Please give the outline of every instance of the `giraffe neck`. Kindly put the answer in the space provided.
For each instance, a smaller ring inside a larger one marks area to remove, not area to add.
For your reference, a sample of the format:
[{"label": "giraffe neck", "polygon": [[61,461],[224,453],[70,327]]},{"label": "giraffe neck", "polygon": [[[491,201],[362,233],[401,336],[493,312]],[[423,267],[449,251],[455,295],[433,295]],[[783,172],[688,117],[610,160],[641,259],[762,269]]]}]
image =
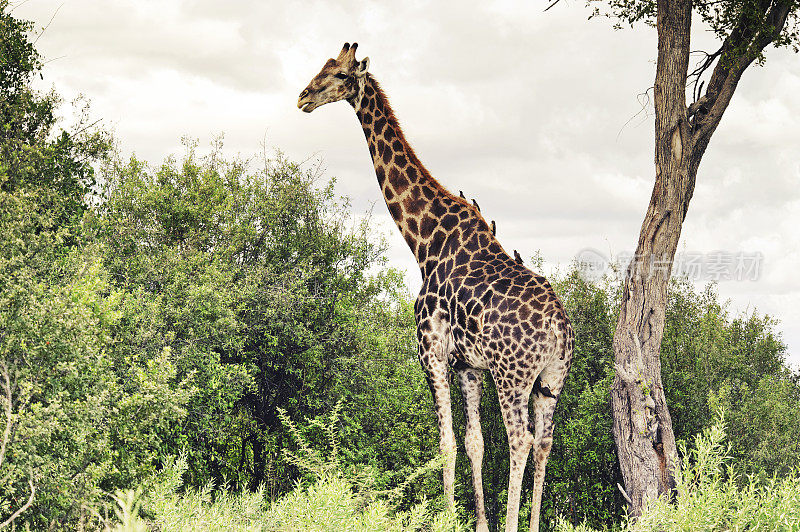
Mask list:
[{"label": "giraffe neck", "polygon": [[483,239],[494,240],[487,224],[475,207],[462,198],[453,195],[432,177],[419,160],[405,138],[385,95],[374,78],[367,73],[357,97],[351,102],[361,123],[373,161],[378,182],[391,215],[418,262],[424,277],[444,258],[454,253],[478,232],[486,233]]}]

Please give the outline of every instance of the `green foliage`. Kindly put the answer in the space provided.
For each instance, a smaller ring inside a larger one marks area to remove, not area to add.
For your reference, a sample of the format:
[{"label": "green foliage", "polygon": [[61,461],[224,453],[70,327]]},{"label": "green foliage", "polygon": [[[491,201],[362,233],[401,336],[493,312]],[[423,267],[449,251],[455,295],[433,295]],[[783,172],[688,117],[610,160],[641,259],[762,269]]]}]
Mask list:
[{"label": "green foliage", "polygon": [[800,426],[797,422],[800,417],[800,390],[794,379],[766,373],[752,388],[747,384],[742,384],[734,393],[732,385],[727,383],[711,396],[709,403],[715,408],[717,404],[726,411],[726,420],[731,448],[730,453],[739,470],[763,478],[771,476],[784,477],[796,470],[800,453]]},{"label": "green foliage", "polygon": [[[106,491],[133,484],[162,463],[165,456],[185,451],[191,460],[190,485],[201,486],[210,481],[254,488],[263,484],[272,498],[291,489],[299,469],[278,459],[289,435],[279,423],[278,405],[295,416],[311,416],[342,398],[349,401],[340,421],[348,439],[342,451],[348,462],[365,461],[385,472],[392,463],[398,468],[375,481],[387,490],[431,458],[437,446],[429,394],[416,362],[410,304],[398,273],[382,268],[381,245],[367,239],[366,223],[347,227],[346,203],[334,200],[331,183],[317,189],[317,176],[281,159],[268,163],[263,172],[247,173],[245,163],[223,161],[219,150],[201,160],[191,147],[180,165],[171,160],[153,173],[144,163],[111,161],[105,168],[106,196],[80,223],[61,224],[51,211],[64,205],[48,204],[39,188],[3,193],[3,261],[14,274],[3,279],[4,360],[24,369],[35,354],[37,367],[52,368],[52,374],[27,370],[14,375],[33,397],[29,421],[18,425],[26,444],[16,442],[6,467],[5,509],[24,493],[26,470],[33,469],[41,480],[30,523],[74,523]],[[416,479],[407,502],[422,499],[424,479]],[[372,408],[382,392],[386,396],[381,409]],[[396,431],[398,425],[408,427],[412,439]]]},{"label": "green foliage", "polygon": [[41,66],[40,56],[28,36],[34,25],[30,22],[13,18],[8,11],[8,0],[1,0],[0,5],[0,30],[2,37],[0,44],[0,92],[5,95],[25,90],[32,75],[40,70]]},{"label": "green foliage", "polygon": [[[725,417],[720,409],[714,423],[694,438],[694,448],[688,451],[684,442],[680,444],[684,462],[675,471],[677,497],[674,503],[661,499],[649,506],[638,521],[626,523],[622,530],[633,532],[665,532],[693,530],[728,531],[760,530],[781,531],[800,531],[800,480],[796,470],[782,479],[774,477],[763,479],[744,475],[727,453],[729,449],[724,443],[726,436]],[[591,532],[591,528],[585,524],[574,527],[562,519],[555,528],[560,532]]]},{"label": "green foliage", "polygon": [[685,439],[705,429],[717,405],[723,406],[726,412],[733,455],[744,472],[786,475],[791,465],[800,459],[800,429],[794,421],[800,413],[800,389],[796,376],[788,369],[785,359],[785,346],[775,332],[776,322],[768,316],[760,316],[754,311],[749,314],[731,317],[711,286],[698,295],[688,282],[673,282],[671,290],[661,354],[663,382],[676,436]]},{"label": "green foliage", "polygon": [[[146,532],[148,529],[146,523],[138,517],[141,507],[140,492],[136,490],[129,490],[123,491],[119,490],[112,496],[117,505],[114,509],[119,524],[113,527],[113,532]],[[112,528],[107,525],[106,528]]]},{"label": "green foliage", "polygon": [[320,478],[340,469],[341,465],[339,458],[339,447],[335,433],[340,415],[341,403],[337,403],[329,415],[327,420],[323,417],[314,417],[309,423],[305,430],[315,430],[323,434],[328,447],[322,451],[313,447],[303,433],[282,408],[278,408],[280,418],[283,425],[289,432],[299,447],[301,452],[297,453],[291,451],[287,448],[283,448],[283,455],[286,461],[314,477]]},{"label": "green foliage", "polygon": [[[737,58],[750,55],[763,61],[762,48],[764,44],[772,43],[777,47],[791,47],[796,53],[800,48],[800,20],[798,9],[800,5],[796,0],[782,0],[778,2],[759,2],[751,0],[694,0],[691,6],[697,17],[726,45],[715,55],[722,55],[722,60],[728,62]],[[657,0],[587,0],[587,5],[592,7],[592,17],[601,16],[617,19],[613,27],[620,29],[624,23],[630,26],[640,22],[652,26],[656,26]],[[775,32],[775,21],[771,15],[773,9],[780,4],[790,7],[786,23],[780,32]]]},{"label": "green foliage", "polygon": [[[189,491],[182,494],[161,491],[161,499],[151,501],[146,509],[153,516],[139,522],[149,522],[163,530],[188,531],[199,529],[213,531],[242,530],[264,530],[291,531],[295,530],[326,531],[352,530],[359,531],[412,531],[416,530],[447,531],[467,530],[450,513],[434,510],[430,503],[424,502],[418,504],[408,511],[396,511],[383,499],[376,499],[364,504],[362,495],[355,492],[352,484],[342,475],[328,475],[306,486],[301,484],[271,505],[267,504],[263,491],[247,492],[224,491],[213,493],[210,488]],[[123,524],[136,523],[137,518],[128,518]]]},{"label": "green foliage", "polygon": [[2,423],[9,428],[8,448],[0,467],[0,513],[6,518],[28,497],[30,480],[36,491],[33,507],[21,518],[36,526],[44,526],[45,514],[67,520],[70,513],[79,512],[82,505],[100,496],[99,480],[115,469],[115,459],[108,443],[109,435],[120,430],[115,401],[120,399],[103,349],[116,316],[119,295],[110,290],[98,257],[103,251],[93,246],[84,253],[77,250],[83,238],[80,215],[87,207],[93,172],[91,165],[106,149],[103,135],[90,127],[75,133],[55,130],[55,94],[39,95],[27,86],[42,64],[28,37],[32,25],[11,17],[4,1],[0,5],[1,52],[0,75],[0,272],[0,361],[8,374],[8,395],[4,397],[4,408],[10,406],[11,416],[5,415]]},{"label": "green foliage", "polygon": [[78,117],[70,131],[56,130],[56,113],[60,100],[56,93],[40,94],[29,87],[33,76],[40,75],[41,61],[29,37],[34,27],[31,23],[14,18],[10,13],[7,0],[0,0],[0,190],[9,193],[21,188],[41,188],[51,192],[61,205],[53,214],[59,213],[61,223],[76,219],[87,207],[87,196],[95,183],[92,163],[107,154],[110,144],[108,134],[99,129],[90,121],[89,108],[85,103],[77,109]]},{"label": "green foliage", "polygon": [[[438,434],[431,396],[417,359],[412,304],[401,273],[386,266],[384,243],[369,231],[369,218],[355,224],[347,200],[334,196],[334,181],[278,155],[270,160],[226,160],[219,140],[204,157],[191,140],[182,159],[171,157],[158,166],[108,155],[108,138],[90,124],[86,107],[79,109],[78,126],[67,132],[56,129],[56,95],[34,93],[28,84],[42,66],[29,37],[31,25],[13,18],[2,0],[2,63],[0,73],[0,325],[0,368],[8,368],[11,415],[3,407],[3,426],[10,426],[8,451],[0,460],[0,515],[4,519],[26,501],[31,479],[37,489],[33,504],[14,524],[38,530],[111,527],[100,507],[113,498],[124,530],[156,524],[163,529],[300,528],[320,526],[401,530],[457,528],[453,517],[440,512],[442,490],[439,474],[425,474],[437,466]],[[699,293],[686,282],[671,285],[662,352],[664,383],[677,437],[686,439],[708,428],[714,409],[723,406],[736,469],[778,489],[800,460],[800,377],[789,370],[775,320],[755,313],[732,316],[711,288]],[[614,282],[588,283],[573,270],[551,277],[570,314],[577,334],[573,367],[559,403],[542,509],[545,522],[554,523],[557,516],[594,527],[614,526],[621,519],[620,478],[611,432],[609,393],[613,363],[612,343],[620,286]],[[484,475],[490,527],[503,527],[509,450],[492,380],[486,379],[481,414],[485,444]],[[456,493],[461,513],[473,516],[470,466],[463,451],[458,455]],[[528,519],[531,469],[524,481],[522,520]],[[463,436],[463,411],[455,407],[455,429]],[[102,172],[102,191],[95,185],[95,166]],[[456,403],[461,401],[456,382],[452,382]],[[285,458],[295,442],[301,450]],[[329,442],[325,453],[314,441]],[[131,486],[146,487],[141,497]]]},{"label": "green foliage", "polygon": [[[271,495],[289,490],[299,470],[277,461],[288,437],[277,414],[280,406],[292,417],[313,416],[345,398],[342,420],[346,443],[342,452],[348,461],[368,461],[384,470],[389,463],[412,469],[430,458],[430,447],[404,458],[409,441],[397,432],[392,417],[402,424],[428,424],[429,419],[421,413],[402,421],[404,413],[430,401],[416,362],[410,309],[400,275],[383,267],[382,244],[369,239],[367,223],[351,224],[347,203],[334,198],[332,181],[318,187],[320,176],[313,170],[304,170],[278,156],[253,172],[244,161],[224,161],[219,143],[208,157],[197,157],[194,143],[188,143],[186,157],[179,163],[171,159],[154,171],[138,160],[116,161],[104,171],[108,185],[94,225],[99,239],[116,252],[105,258],[117,288],[131,294],[130,317],[124,324],[119,350],[134,359],[149,359],[165,345],[169,345],[180,378],[191,378],[197,389],[188,406],[189,418],[169,436],[172,452],[187,449],[193,485],[226,481],[255,488],[263,483]],[[380,409],[374,408],[374,396],[387,393]],[[384,447],[364,444],[371,439],[384,442]]]},{"label": "green foliage", "polygon": [[[61,255],[50,271],[37,271],[30,267],[13,268],[2,281],[0,327],[3,332],[0,359],[9,367],[14,399],[15,427],[1,487],[4,513],[13,508],[20,495],[26,492],[29,472],[34,472],[37,495],[31,514],[33,522],[45,526],[37,518],[48,515],[67,519],[82,506],[103,497],[102,484],[115,478],[120,482],[131,481],[125,470],[145,471],[153,452],[149,447],[154,429],[171,424],[182,417],[185,398],[179,389],[170,394],[164,383],[173,378],[175,369],[159,356],[139,366],[115,367],[108,351],[113,342],[113,331],[121,315],[122,294],[112,289],[100,261],[100,249],[87,248]],[[19,254],[0,258],[6,264],[19,260]],[[1,226],[2,236],[18,237]]]},{"label": "green foliage", "polygon": [[[146,482],[148,488],[140,500],[133,491],[115,496],[119,524],[115,531],[145,529],[148,525],[163,530],[303,530],[326,531],[352,530],[359,531],[458,531],[467,529],[452,514],[439,508],[443,503],[432,504],[424,499],[407,511],[397,511],[391,494],[374,490],[374,482],[364,482],[375,473],[370,467],[354,475],[343,470],[337,454],[339,446],[336,433],[340,415],[338,406],[329,414],[314,418],[300,428],[286,413],[281,413],[282,422],[299,448],[298,452],[284,451],[284,458],[310,474],[305,482],[298,482],[290,493],[268,505],[263,488],[252,492],[214,491],[212,484],[178,493],[186,468],[186,457],[168,460],[163,470]],[[325,434],[328,445],[316,446],[306,436],[317,432]],[[437,458],[435,466],[426,465],[412,475],[419,476],[441,468],[441,461]],[[147,517],[141,518],[138,511],[140,505]]]}]

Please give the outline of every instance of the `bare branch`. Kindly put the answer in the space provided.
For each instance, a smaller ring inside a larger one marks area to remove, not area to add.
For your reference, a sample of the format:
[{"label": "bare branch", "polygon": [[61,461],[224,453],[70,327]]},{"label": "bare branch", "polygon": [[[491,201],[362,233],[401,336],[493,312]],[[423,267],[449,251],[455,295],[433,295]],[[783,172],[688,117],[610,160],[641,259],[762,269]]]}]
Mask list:
[{"label": "bare branch", "polygon": [[13,523],[15,519],[28,509],[32,504],[34,500],[36,491],[33,479],[32,472],[28,480],[29,485],[31,492],[28,501],[21,507],[17,510],[5,521],[0,524],[0,529],[4,528]]},{"label": "bare branch", "polygon": [[12,430],[14,425],[12,394],[12,389],[10,379],[10,374],[7,366],[4,362],[0,362],[0,377],[2,377],[2,385],[4,396],[4,408],[6,419],[6,423],[0,447],[0,466],[2,466]]},{"label": "bare branch", "polygon": [[[13,400],[12,385],[10,371],[5,361],[0,361],[0,376],[3,395],[4,407],[4,413],[6,417],[6,422],[0,446],[0,466],[2,466],[11,436],[14,427],[16,423],[13,413]],[[31,472],[28,479],[31,492],[28,501],[21,507],[14,512],[10,517],[0,524],[0,529],[4,528],[13,523],[14,520],[31,506],[35,497],[35,486],[33,480],[33,473]]]},{"label": "bare branch", "polygon": [[10,13],[14,11],[18,8],[24,5],[30,1],[31,0],[23,0],[17,3],[9,4],[11,8],[7,11]]},{"label": "bare branch", "polygon": [[545,12],[549,10],[557,4],[561,0],[553,0],[552,3],[543,11]]},{"label": "bare branch", "polygon": [[695,88],[694,93],[693,103],[694,103],[701,99],[702,90],[705,83],[705,81],[701,81]]},{"label": "bare branch", "polygon": [[624,489],[618,482],[616,485],[623,496],[628,503],[628,504],[632,506],[633,502]]},{"label": "bare branch", "polygon": [[49,27],[53,21],[64,4],[62,2],[56,9],[48,22],[33,42],[32,44],[35,45],[44,33]]},{"label": "bare branch", "polygon": [[102,117],[101,119],[98,119],[91,123],[74,132],[72,136],[76,136],[93,127],[99,123],[103,121]]},{"label": "bare branch", "polygon": [[724,45],[717,50],[717,51],[710,54],[704,51],[697,51],[705,55],[704,59],[698,63],[697,68],[687,75],[687,85],[691,83],[693,84],[693,100],[695,101],[699,100],[702,89],[702,84],[701,79],[704,73],[713,65],[714,61],[719,58],[723,51]]},{"label": "bare branch", "polygon": [[619,130],[616,138],[619,139],[620,136],[625,127],[629,124],[640,115],[643,113],[645,114],[643,121],[647,116],[648,111],[648,107],[650,104],[650,99],[649,92],[654,89],[654,86],[649,86],[644,92],[637,95],[637,100],[640,104],[641,108],[623,124]]},{"label": "bare branch", "polygon": [[704,95],[698,99],[689,106],[687,112],[687,116],[690,118],[698,112],[698,111],[709,103],[710,99],[708,95]]}]

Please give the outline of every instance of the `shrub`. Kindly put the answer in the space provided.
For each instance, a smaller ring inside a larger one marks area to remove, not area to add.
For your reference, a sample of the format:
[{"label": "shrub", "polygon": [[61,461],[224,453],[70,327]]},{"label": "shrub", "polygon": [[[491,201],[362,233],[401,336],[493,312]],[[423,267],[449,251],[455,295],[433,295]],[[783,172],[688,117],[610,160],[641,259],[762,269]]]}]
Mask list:
[{"label": "shrub", "polygon": [[[374,473],[368,469],[344,471],[338,457],[339,444],[336,440],[336,426],[339,420],[339,405],[328,416],[314,418],[304,427],[300,428],[282,411],[281,420],[298,445],[298,453],[285,450],[284,459],[309,474],[306,481],[298,481],[292,491],[269,505],[263,489],[253,492],[244,491],[216,490],[210,481],[204,488],[180,491],[187,466],[186,456],[168,461],[162,471],[145,484],[144,496],[137,498],[137,492],[118,493],[114,498],[117,505],[118,532],[151,528],[174,531],[225,531],[229,530],[322,531],[457,531],[466,530],[453,513],[441,509],[442,501],[422,501],[406,511],[397,511],[396,504],[398,497],[413,478],[438,468],[442,462],[438,458],[426,464],[395,489],[381,491],[374,488]],[[321,447],[310,444],[307,433],[324,433],[327,444]],[[139,506],[142,510],[143,517],[139,517]]]},{"label": "shrub", "polygon": [[[674,503],[661,498],[649,506],[638,521],[628,521],[622,529],[628,532],[674,532],[692,530],[717,531],[738,531],[753,530],[776,531],[800,531],[800,478],[795,472],[780,479],[773,477],[764,481],[753,475],[743,475],[739,473],[740,468],[733,464],[728,454],[730,447],[726,443],[726,429],[722,410],[718,410],[716,422],[696,437],[694,448],[688,452],[685,443],[681,443],[680,448],[684,458],[682,466],[678,466],[675,476],[677,496]],[[590,528],[584,525],[574,527],[562,519],[555,528],[560,532],[591,532]]]}]

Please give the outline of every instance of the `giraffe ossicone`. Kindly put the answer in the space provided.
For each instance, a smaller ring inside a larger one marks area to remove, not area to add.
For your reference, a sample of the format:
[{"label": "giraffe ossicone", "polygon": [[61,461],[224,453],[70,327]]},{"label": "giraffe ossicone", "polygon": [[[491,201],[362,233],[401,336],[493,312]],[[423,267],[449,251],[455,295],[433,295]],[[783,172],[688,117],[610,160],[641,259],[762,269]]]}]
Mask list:
[{"label": "giraffe ossicone", "polygon": [[[382,89],[368,71],[369,59],[355,60],[356,45],[345,44],[336,59],[329,59],[300,95],[297,106],[307,113],[325,104],[345,99],[355,110],[369,147],[378,182],[390,213],[416,259],[424,281],[415,305],[419,359],[433,394],[440,435],[440,449],[446,457],[443,474],[444,492],[452,509],[455,505],[453,488],[456,444],[452,424],[449,372],[456,372],[464,399],[466,424],[465,450],[470,460],[475,497],[477,531],[487,530],[481,469],[484,449],[479,413],[483,374],[487,370],[495,382],[510,448],[510,463],[506,531],[517,530],[522,478],[529,453],[533,450],[535,472],[532,497],[531,530],[538,530],[545,467],[552,443],[554,409],[571,365],[574,337],[572,327],[561,302],[546,279],[523,266],[517,252],[513,258],[502,247],[476,205],[449,192],[427,171],[409,145]],[[532,420],[529,415],[529,400],[533,399]]]}]

